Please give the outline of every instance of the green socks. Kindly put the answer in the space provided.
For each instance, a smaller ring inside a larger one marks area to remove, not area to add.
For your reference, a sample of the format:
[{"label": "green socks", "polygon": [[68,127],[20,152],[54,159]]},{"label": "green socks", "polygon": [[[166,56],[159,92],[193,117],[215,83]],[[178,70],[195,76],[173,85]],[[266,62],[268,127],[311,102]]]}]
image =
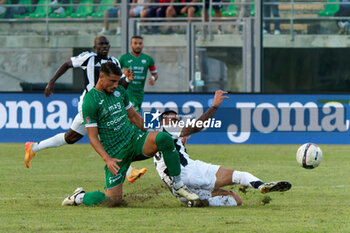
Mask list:
[{"label": "green socks", "polygon": [[103,192],[95,191],[93,192],[85,193],[83,200],[83,204],[88,205],[86,206],[91,206],[100,204],[105,201],[107,200],[107,198]]},{"label": "green socks", "polygon": [[156,137],[156,144],[158,149],[163,155],[164,161],[168,169],[170,177],[171,176],[177,176],[181,173],[180,160],[179,155],[175,147],[174,142],[172,138],[168,133],[164,132],[159,132]]}]

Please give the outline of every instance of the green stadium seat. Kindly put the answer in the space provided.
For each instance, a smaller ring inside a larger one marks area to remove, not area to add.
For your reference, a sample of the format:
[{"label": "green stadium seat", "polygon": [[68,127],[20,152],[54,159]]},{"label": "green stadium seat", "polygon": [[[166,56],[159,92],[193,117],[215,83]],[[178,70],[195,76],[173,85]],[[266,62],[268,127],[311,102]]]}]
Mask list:
[{"label": "green stadium seat", "polygon": [[[73,18],[83,18],[89,16],[93,13],[94,9],[93,5],[93,0],[83,0],[78,3],[82,5],[80,5],[79,5],[77,11],[71,14],[72,19]],[[88,5],[83,5],[84,4],[90,4]]]},{"label": "green stadium seat", "polygon": [[[222,12],[222,16],[227,17],[237,16],[237,10],[236,5],[229,5],[226,10],[223,10]],[[235,1],[236,0],[231,0],[231,3],[234,3]]]},{"label": "green stadium seat", "polygon": [[[320,16],[334,16],[339,10],[339,5],[337,4],[333,4],[335,5],[325,5],[325,6],[324,10],[321,11],[317,14]],[[328,2],[339,2],[339,0],[328,0]]]},{"label": "green stadium seat", "polygon": [[[59,14],[58,14],[54,12],[50,13],[49,17],[56,18],[64,18],[71,15],[73,11],[73,6],[64,6],[65,11],[63,12],[65,13]],[[69,2],[69,4],[73,4],[73,1],[71,0]]]},{"label": "green stadium seat", "polygon": [[26,5],[28,5],[28,7],[26,7],[28,11],[26,14],[17,14],[13,15],[13,18],[22,18],[27,17],[31,12],[32,14],[31,0],[19,0],[17,4]]},{"label": "green stadium seat", "polygon": [[[94,13],[90,16],[97,18],[102,18],[104,16],[104,12],[109,9],[114,7],[111,5],[110,6],[106,5],[102,6],[104,5],[100,6],[99,6],[95,13]],[[100,4],[114,4],[112,3],[115,1],[111,0],[101,0]]]},{"label": "green stadium seat", "polygon": [[253,5],[251,7],[250,14],[251,16],[255,16],[255,0],[253,0]]},{"label": "green stadium seat", "polygon": [[[34,18],[41,18],[46,17],[47,13],[47,11],[46,6],[37,6],[34,12],[30,14],[29,13],[29,17]],[[50,3],[50,1],[48,0],[39,0],[38,4],[43,4]],[[50,14],[52,10],[52,7],[48,7],[48,14]]]}]

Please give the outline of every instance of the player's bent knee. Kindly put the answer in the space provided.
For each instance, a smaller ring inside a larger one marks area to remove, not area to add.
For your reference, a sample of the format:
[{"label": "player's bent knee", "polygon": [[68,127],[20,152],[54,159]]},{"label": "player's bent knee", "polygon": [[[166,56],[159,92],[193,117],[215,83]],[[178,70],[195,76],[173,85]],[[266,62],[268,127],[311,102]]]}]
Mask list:
[{"label": "player's bent knee", "polygon": [[174,145],[174,143],[172,138],[169,133],[163,132],[159,132],[156,136],[156,144],[158,149],[161,150],[172,148]]},{"label": "player's bent knee", "polygon": [[125,201],[120,197],[121,198],[115,198],[111,197],[113,198],[109,198],[104,202],[104,206],[108,207],[112,207],[125,206],[127,205]]},{"label": "player's bent knee", "polygon": [[72,130],[70,130],[66,133],[65,134],[64,138],[67,144],[73,144],[80,140],[83,136],[76,132]]}]

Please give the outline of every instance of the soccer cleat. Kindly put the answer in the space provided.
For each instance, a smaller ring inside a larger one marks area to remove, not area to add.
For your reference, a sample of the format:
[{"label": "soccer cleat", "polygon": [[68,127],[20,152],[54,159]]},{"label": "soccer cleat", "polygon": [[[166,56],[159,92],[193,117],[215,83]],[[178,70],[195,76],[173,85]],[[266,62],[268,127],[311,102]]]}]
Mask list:
[{"label": "soccer cleat", "polygon": [[78,188],[74,191],[72,195],[65,198],[62,203],[62,206],[75,206],[77,205],[75,201],[75,199],[78,194],[85,193],[85,190],[81,187]]},{"label": "soccer cleat", "polygon": [[280,182],[276,182],[266,183],[259,186],[259,189],[261,193],[265,193],[278,191],[281,192],[287,191],[291,188],[292,184],[286,181],[278,181]]},{"label": "soccer cleat", "polygon": [[174,194],[179,195],[177,196],[183,197],[189,201],[195,201],[199,200],[199,196],[188,189],[186,185],[183,185],[182,187],[176,190],[177,189],[173,189]]},{"label": "soccer cleat", "polygon": [[133,183],[146,173],[147,169],[145,168],[140,169],[140,170],[133,168],[132,169],[129,176],[127,178],[130,183]]},{"label": "soccer cleat", "polygon": [[26,142],[25,145],[25,153],[24,162],[26,167],[28,168],[30,167],[30,163],[31,159],[35,156],[35,152],[32,149],[32,147],[34,143],[32,142]]},{"label": "soccer cleat", "polygon": [[209,205],[209,201],[207,200],[198,200],[194,201],[188,201],[187,203],[187,207],[208,207]]}]

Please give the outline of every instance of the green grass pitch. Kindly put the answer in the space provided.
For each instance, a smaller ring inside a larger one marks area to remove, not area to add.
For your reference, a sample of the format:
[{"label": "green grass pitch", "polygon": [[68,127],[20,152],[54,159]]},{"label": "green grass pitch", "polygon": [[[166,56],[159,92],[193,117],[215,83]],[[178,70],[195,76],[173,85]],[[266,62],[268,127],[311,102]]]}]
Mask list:
[{"label": "green grass pitch", "polygon": [[[104,163],[89,144],[72,145],[40,152],[33,160],[30,168],[26,169],[23,162],[24,152],[24,144],[0,144],[0,232],[201,232],[350,232],[350,174],[350,146],[320,145],[323,152],[323,160],[319,168],[311,170],[302,169],[296,162],[295,155],[298,145],[188,145],[188,153],[194,158],[242,171],[248,171],[265,181],[288,180],[293,184],[292,190],[284,193],[271,193],[264,195],[250,189],[245,193],[239,192],[243,199],[243,205],[239,207],[227,207],[187,208],[180,203],[169,193],[156,173],[152,160],[134,163],[134,168],[146,167],[148,171],[143,178],[134,184],[124,183],[124,195],[129,206],[116,208],[75,206],[76,207],[62,207],[60,202],[76,188],[82,186],[88,191],[103,190]],[[238,191],[239,186],[231,186],[227,189]]]}]

